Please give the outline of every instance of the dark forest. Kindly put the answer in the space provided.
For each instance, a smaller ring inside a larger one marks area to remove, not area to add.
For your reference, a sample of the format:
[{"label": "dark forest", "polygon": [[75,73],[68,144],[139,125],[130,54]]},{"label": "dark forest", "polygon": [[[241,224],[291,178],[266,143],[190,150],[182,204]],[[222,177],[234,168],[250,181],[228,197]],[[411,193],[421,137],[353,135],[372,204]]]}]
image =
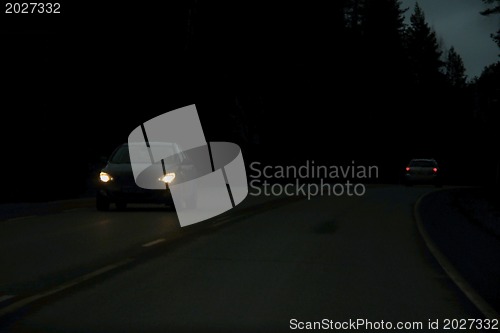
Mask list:
[{"label": "dark forest", "polygon": [[[365,163],[380,165],[380,182],[398,182],[398,173],[412,157],[436,158],[447,172],[447,184],[498,185],[500,178],[499,128],[500,124],[500,62],[487,66],[480,77],[466,77],[463,61],[455,48],[444,49],[438,44],[439,34],[427,22],[423,8],[403,8],[399,0],[348,0],[314,3],[233,1],[207,2],[193,0],[175,4],[98,5],[62,4],[62,13],[56,17],[19,18],[2,14],[0,31],[2,70],[2,136],[4,183],[8,191],[2,191],[2,201],[74,197],[86,191],[87,179],[94,177],[103,156],[108,156],[117,145],[126,141],[130,131],[143,122],[162,113],[196,103],[207,141],[232,141],[242,146],[246,162],[259,161],[283,165],[312,160],[322,164]],[[487,0],[481,15],[500,15],[500,2]],[[497,34],[492,42],[500,43]]]}]

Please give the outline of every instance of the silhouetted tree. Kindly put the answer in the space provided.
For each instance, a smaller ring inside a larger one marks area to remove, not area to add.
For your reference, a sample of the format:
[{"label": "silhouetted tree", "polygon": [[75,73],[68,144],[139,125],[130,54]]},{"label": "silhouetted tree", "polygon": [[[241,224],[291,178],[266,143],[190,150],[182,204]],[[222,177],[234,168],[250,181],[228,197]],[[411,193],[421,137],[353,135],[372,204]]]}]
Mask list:
[{"label": "silhouetted tree", "polygon": [[[424,12],[417,2],[410,18],[410,23],[405,32],[405,42],[410,80],[407,89],[411,90],[411,95],[408,99],[408,111],[420,115],[411,120],[412,126],[415,130],[415,135],[419,135],[421,139],[418,147],[429,149],[448,149],[448,146],[444,147],[446,140],[446,135],[442,128],[448,125],[454,112],[450,109],[449,100],[444,92],[446,85],[446,79],[441,70],[444,64],[441,60],[441,51],[438,44],[436,34],[427,23]],[[422,137],[421,128],[425,128],[426,135]],[[433,119],[430,123],[428,119]]]},{"label": "silhouetted tree", "polygon": [[[492,124],[492,120],[496,120],[498,122],[500,118],[500,62],[496,63],[486,67],[483,71],[480,77],[476,82],[480,92],[480,107],[483,111],[482,116],[486,121],[486,123]],[[498,123],[494,125],[498,126]]]},{"label": "silhouetted tree", "polygon": [[490,183],[494,180],[494,183],[498,185],[500,182],[500,155],[498,155],[498,143],[500,139],[499,129],[500,121],[500,61],[487,67],[483,71],[480,77],[473,82],[473,86],[476,94],[475,99],[476,104],[475,109],[475,120],[478,136],[478,141],[477,145],[480,146],[482,151],[487,153],[483,157],[488,167],[485,171],[485,175],[487,176]]},{"label": "silhouetted tree", "polygon": [[[500,14],[500,0],[483,0],[484,3],[493,7],[490,7],[481,12],[482,15],[485,15]],[[500,28],[496,33],[491,35],[494,40],[500,48]]]},{"label": "silhouetted tree", "polygon": [[352,53],[349,63],[352,68],[349,79],[350,89],[349,96],[350,114],[351,122],[356,124],[357,129],[367,137],[372,137],[378,135],[379,142],[375,144],[375,140],[365,143],[363,148],[370,154],[377,154],[377,146],[383,146],[391,150],[394,143],[388,136],[381,137],[380,133],[385,132],[390,128],[393,132],[400,130],[392,125],[395,116],[404,116],[400,113],[401,105],[406,100],[405,95],[407,91],[404,87],[406,62],[403,44],[405,27],[404,20],[404,11],[399,0],[351,0],[346,3],[345,11],[346,29],[350,38],[347,42]]},{"label": "silhouetted tree", "polygon": [[410,19],[410,25],[406,33],[406,42],[410,64],[414,82],[418,86],[432,88],[439,82],[442,75],[440,71],[444,63],[440,59],[442,53],[439,48],[437,40],[436,34],[430,27],[426,21],[424,13],[417,1],[415,5],[414,11]]},{"label": "silhouetted tree", "polygon": [[456,52],[454,47],[452,46],[448,52],[445,64],[445,71],[446,77],[451,86],[456,88],[460,88],[465,86],[467,76],[466,76],[465,72],[466,70],[462,59],[460,55]]},{"label": "silhouetted tree", "polygon": [[[442,102],[444,106],[439,112],[442,117],[443,122],[443,126],[446,126],[446,137],[454,137],[453,144],[446,147],[447,151],[454,149],[455,153],[466,153],[467,147],[472,147],[471,142],[471,124],[473,112],[473,95],[469,86],[466,81],[466,69],[462,59],[453,46],[446,52],[445,63],[445,68],[444,72],[446,79],[446,85],[441,90]],[[448,125],[452,122],[453,126]]]},{"label": "silhouetted tree", "polygon": [[[479,78],[474,82],[474,86],[476,93],[476,116],[479,121],[482,132],[486,134],[486,151],[498,151],[497,144],[500,137],[498,129],[500,122],[500,61],[485,68]],[[480,13],[486,16],[500,14],[500,0],[482,0],[489,7]],[[494,176],[495,184],[500,184],[500,156],[496,155],[494,162],[495,164]],[[500,26],[496,33],[490,35],[500,48]]]}]

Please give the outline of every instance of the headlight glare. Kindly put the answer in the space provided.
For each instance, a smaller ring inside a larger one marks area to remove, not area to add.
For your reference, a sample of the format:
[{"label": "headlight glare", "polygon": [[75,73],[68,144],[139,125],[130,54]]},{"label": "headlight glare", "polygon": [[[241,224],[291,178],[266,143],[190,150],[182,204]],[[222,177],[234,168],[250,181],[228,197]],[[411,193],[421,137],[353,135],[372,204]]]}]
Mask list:
[{"label": "headlight glare", "polygon": [[175,178],[175,173],[168,173],[166,174],[158,180],[168,184],[172,182]]},{"label": "headlight glare", "polygon": [[101,182],[107,183],[108,182],[112,180],[113,179],[111,175],[105,172],[100,172],[99,178]]}]

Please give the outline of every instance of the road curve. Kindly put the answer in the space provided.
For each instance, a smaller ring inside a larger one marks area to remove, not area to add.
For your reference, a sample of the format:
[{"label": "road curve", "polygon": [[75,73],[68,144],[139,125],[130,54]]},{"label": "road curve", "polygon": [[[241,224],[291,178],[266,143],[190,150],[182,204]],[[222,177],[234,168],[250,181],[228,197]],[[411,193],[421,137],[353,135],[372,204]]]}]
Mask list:
[{"label": "road curve", "polygon": [[[448,277],[428,251],[417,230],[413,217],[413,205],[419,196],[431,190],[427,187],[375,186],[368,189],[363,197],[317,197],[312,200],[297,201],[232,222],[212,231],[188,237],[176,246],[159,243],[155,254],[94,282],[67,291],[41,305],[16,314],[0,330],[12,332],[289,332],[292,319],[304,323],[326,319],[338,322],[360,319],[377,323],[423,323],[419,332],[442,331],[444,319],[481,318],[480,314]],[[154,212],[110,212],[108,223],[124,224],[121,237],[106,238],[105,228],[92,239],[102,241],[96,244],[96,251],[108,246],[120,253],[121,238],[132,244],[151,240],[168,227],[166,221],[156,221]],[[67,235],[63,222],[51,233]],[[428,329],[428,322],[439,320],[439,330]],[[85,226],[76,229],[67,227],[77,234],[85,231]],[[87,217],[102,213],[86,212]],[[44,231],[41,227],[31,237]]]}]

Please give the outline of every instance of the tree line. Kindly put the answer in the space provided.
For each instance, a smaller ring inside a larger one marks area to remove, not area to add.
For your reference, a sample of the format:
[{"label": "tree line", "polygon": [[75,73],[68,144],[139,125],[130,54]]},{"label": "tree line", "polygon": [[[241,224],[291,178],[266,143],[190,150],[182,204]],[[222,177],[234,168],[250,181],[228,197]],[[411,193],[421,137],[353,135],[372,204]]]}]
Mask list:
[{"label": "tree line", "polygon": [[[186,49],[194,76],[203,88],[192,92],[201,107],[210,135],[229,137],[257,155],[267,154],[269,158],[292,159],[300,150],[302,158],[322,156],[326,159],[361,158],[382,161],[395,165],[415,156],[434,157],[455,168],[457,175],[462,171],[455,165],[463,160],[480,161],[492,167],[497,158],[494,152],[494,133],[498,125],[498,63],[486,68],[479,78],[468,78],[463,60],[455,48],[444,49],[438,31],[434,31],[426,20],[425,12],[418,3],[412,8],[403,8],[400,0],[341,0],[326,4],[298,5],[289,3],[259,4],[226,8],[202,5],[196,1],[192,2]],[[487,6],[483,15],[498,15],[498,0],[484,0]],[[401,150],[401,140],[406,148]],[[494,37],[498,44],[498,32]]]},{"label": "tree line", "polygon": [[[403,8],[400,0],[342,0],[308,3],[277,1],[226,1],[206,2],[190,0],[159,5],[158,10],[128,13],[124,5],[118,14],[113,7],[94,18],[90,12],[75,20],[67,11],[62,21],[38,32],[36,25],[20,32],[3,22],[1,29],[2,61],[8,65],[1,76],[6,90],[2,96],[4,121],[11,129],[4,132],[6,142],[17,141],[4,149],[10,160],[24,161],[29,154],[40,176],[34,189],[31,177],[10,177],[0,199],[30,195],[35,199],[49,192],[58,197],[74,195],[84,189],[89,166],[94,168],[102,156],[109,155],[117,144],[125,142],[131,130],[159,114],[190,104],[196,103],[207,141],[236,141],[243,149],[245,160],[282,165],[314,160],[318,164],[349,164],[354,160],[360,164],[379,165],[381,172],[380,181],[395,179],[402,166],[412,157],[434,157],[459,180],[464,174],[490,181],[499,170],[498,140],[500,87],[500,64],[491,64],[476,78],[467,77],[464,63],[456,48],[444,49],[438,32],[431,28],[421,7]],[[499,0],[485,0],[483,15],[499,16]],[[33,164],[19,162],[20,174],[32,174]],[[58,162],[70,166],[58,169],[58,177],[72,181],[54,181],[53,171]],[[493,34],[494,41],[500,44],[499,31]],[[26,66],[34,56],[38,66]],[[43,149],[32,149],[37,143],[43,143]]]}]

